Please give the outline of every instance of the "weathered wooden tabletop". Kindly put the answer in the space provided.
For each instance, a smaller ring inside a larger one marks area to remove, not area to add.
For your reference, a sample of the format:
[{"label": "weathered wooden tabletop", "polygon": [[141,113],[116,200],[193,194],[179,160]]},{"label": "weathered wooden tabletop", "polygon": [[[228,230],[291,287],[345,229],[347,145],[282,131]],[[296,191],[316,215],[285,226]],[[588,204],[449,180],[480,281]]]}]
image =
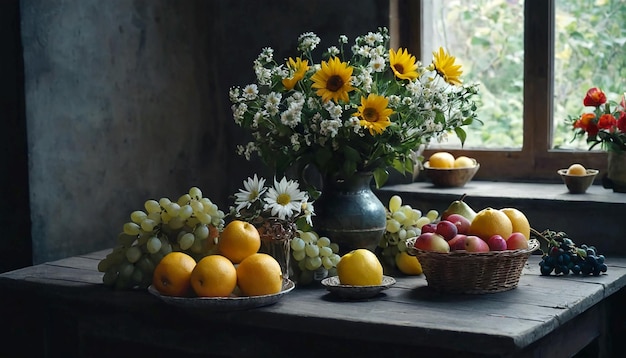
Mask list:
[{"label": "weathered wooden tabletop", "polygon": [[[102,274],[96,270],[98,261],[109,251],[105,250],[0,274],[0,294],[43,303],[39,310],[54,309],[79,322],[72,327],[91,333],[79,333],[85,340],[82,349],[95,340],[89,336],[103,334],[110,338],[123,337],[144,347],[152,344],[172,350],[180,349],[200,354],[210,352],[223,356],[262,356],[266,353],[275,356],[291,356],[301,347],[300,357],[343,352],[365,355],[388,354],[401,356],[409,352],[441,352],[463,356],[519,356],[551,352],[545,337],[558,337],[561,331],[579,344],[570,343],[570,348],[557,347],[556,352],[577,351],[602,332],[603,313],[594,307],[626,285],[626,258],[607,258],[608,272],[598,277],[590,276],[545,277],[539,275],[537,254],[530,257],[516,290],[480,295],[458,295],[437,293],[429,288],[424,277],[396,277],[397,284],[373,298],[356,301],[348,301],[335,297],[321,286],[297,287],[274,305],[242,311],[216,312],[186,310],[165,304],[145,290],[115,291],[101,285]],[[307,342],[314,345],[305,349]]]}]

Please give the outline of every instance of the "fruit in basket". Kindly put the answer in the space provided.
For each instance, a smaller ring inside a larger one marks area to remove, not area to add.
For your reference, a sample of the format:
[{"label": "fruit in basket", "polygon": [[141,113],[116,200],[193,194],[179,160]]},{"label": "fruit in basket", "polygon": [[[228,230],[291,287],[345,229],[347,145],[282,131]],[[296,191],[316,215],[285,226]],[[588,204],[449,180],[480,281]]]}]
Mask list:
[{"label": "fruit in basket", "polygon": [[467,237],[467,235],[463,234],[457,234],[454,238],[449,241],[448,242],[451,251],[461,250],[465,250],[465,241]]},{"label": "fruit in basket", "polygon": [[171,252],[163,257],[155,268],[152,281],[154,288],[164,295],[181,297],[188,296],[190,292],[191,284],[190,280],[191,274],[196,265],[196,261],[189,255],[182,252]]},{"label": "fruit in basket", "polygon": [[421,233],[435,233],[437,229],[437,223],[427,223],[421,227]]},{"label": "fruit in basket", "polygon": [[432,154],[429,158],[428,162],[430,167],[435,168],[449,169],[454,167],[454,163],[455,159],[453,155],[447,152],[437,152]]},{"label": "fruit in basket", "polygon": [[356,249],[343,255],[337,266],[337,271],[339,280],[342,285],[366,286],[381,285],[383,277],[383,270],[382,265],[374,253],[366,249]]},{"label": "fruit in basket", "polygon": [[465,242],[465,250],[468,252],[477,253],[484,252],[488,252],[490,251],[490,247],[488,245],[484,240],[477,236],[471,235],[470,235],[466,237]]},{"label": "fruit in basket", "polygon": [[477,236],[487,241],[492,235],[500,235],[504,238],[508,238],[513,231],[512,223],[506,214],[500,210],[488,207],[479,211],[471,223],[469,231],[469,234]]},{"label": "fruit in basket", "polygon": [[237,284],[243,295],[248,296],[258,296],[279,293],[282,289],[282,271],[280,265],[274,257],[264,253],[255,253],[243,259],[236,268],[237,278]]},{"label": "fruit in basket", "polygon": [[421,264],[416,256],[410,255],[405,251],[398,253],[395,258],[396,265],[400,271],[404,274],[409,275],[419,275],[423,272]]},{"label": "fruit in basket", "polygon": [[523,212],[515,208],[503,208],[499,210],[506,214],[511,222],[512,226],[512,232],[520,232],[525,236],[527,240],[530,239],[530,225],[529,221]]},{"label": "fruit in basket", "polygon": [[247,222],[240,220],[234,220],[227,224],[219,237],[218,246],[219,253],[229,259],[235,264],[239,263],[247,257],[258,252],[261,246],[260,234],[255,226]]},{"label": "fruit in basket", "polygon": [[191,273],[190,280],[192,288],[197,297],[228,297],[233,291],[237,284],[237,277],[236,268],[230,260],[221,255],[215,254],[204,257],[200,261],[199,260]]},{"label": "fruit in basket", "polygon": [[502,251],[507,250],[507,240],[505,239],[500,235],[494,235],[488,239],[487,242],[488,246],[491,251]]},{"label": "fruit in basket", "polygon": [[420,250],[433,252],[446,253],[450,252],[450,247],[448,243],[441,235],[434,233],[422,233],[416,238],[414,245],[415,248]]},{"label": "fruit in basket", "polygon": [[453,223],[457,228],[457,233],[466,234],[468,233],[471,223],[467,218],[459,214],[453,213],[455,214],[451,214],[445,219],[443,220]]},{"label": "fruit in basket", "polygon": [[529,248],[529,243],[524,234],[517,232],[515,232],[510,235],[506,241],[508,250],[527,249]]},{"label": "fruit in basket", "polygon": [[452,238],[458,234],[458,230],[457,226],[453,223],[444,219],[436,224],[435,233],[439,234],[440,235],[447,241],[451,240]]},{"label": "fruit in basket", "polygon": [[459,214],[467,219],[471,222],[475,217],[477,213],[466,203],[464,202],[465,194],[463,194],[461,198],[452,202],[446,209],[442,212],[441,217],[442,220],[446,220],[450,214]]}]

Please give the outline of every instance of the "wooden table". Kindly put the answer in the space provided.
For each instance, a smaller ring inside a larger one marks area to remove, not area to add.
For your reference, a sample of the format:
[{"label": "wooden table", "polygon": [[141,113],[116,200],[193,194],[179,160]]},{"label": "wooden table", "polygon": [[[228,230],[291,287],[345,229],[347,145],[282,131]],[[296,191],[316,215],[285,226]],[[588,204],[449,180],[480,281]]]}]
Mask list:
[{"label": "wooden table", "polygon": [[0,336],[0,356],[51,357],[154,357],[164,356],[261,357],[381,357],[431,357],[569,357],[587,346],[598,356],[613,357],[616,352],[607,350],[611,345],[611,318],[624,319],[624,309],[610,301],[616,297],[623,300],[626,281],[626,258],[607,258],[608,273],[599,277],[541,277],[538,271],[538,256],[531,257],[516,289],[500,293],[481,295],[449,295],[435,292],[428,287],[424,277],[398,277],[395,285],[373,299],[358,301],[345,301],[335,298],[322,287],[298,287],[273,305],[244,311],[224,312],[207,312],[186,310],[166,304],[144,290],[114,291],[101,284],[102,275],[96,268],[98,261],[110,250],[106,250],[0,274],[1,317],[9,332]]}]

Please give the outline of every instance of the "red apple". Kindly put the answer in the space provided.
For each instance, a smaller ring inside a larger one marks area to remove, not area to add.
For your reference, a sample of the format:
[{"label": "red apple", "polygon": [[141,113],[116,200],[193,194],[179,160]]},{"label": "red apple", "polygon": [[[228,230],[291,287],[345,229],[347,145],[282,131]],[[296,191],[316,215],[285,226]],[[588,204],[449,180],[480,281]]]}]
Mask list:
[{"label": "red apple", "polygon": [[419,236],[418,236],[414,244],[414,248],[426,251],[430,251],[435,252],[446,253],[450,252],[450,247],[448,243],[441,235],[434,233],[423,233]]},{"label": "red apple", "polygon": [[443,220],[438,223],[437,222],[435,234],[436,233],[440,235],[447,241],[451,240],[453,237],[457,235],[458,231],[457,226],[453,223],[449,221]]},{"label": "red apple", "polygon": [[421,231],[421,233],[435,233],[436,231],[436,224],[434,223],[430,223],[422,226]]},{"label": "red apple", "polygon": [[450,214],[445,220],[451,222],[457,226],[457,229],[458,233],[464,234],[468,234],[469,229],[471,225],[471,223],[468,219],[463,216],[459,214]]},{"label": "red apple", "polygon": [[492,236],[487,240],[487,243],[491,251],[502,251],[507,250],[507,241],[500,235],[497,234]]},{"label": "red apple", "polygon": [[489,246],[488,245],[484,240],[477,236],[471,235],[470,235],[466,237],[465,242],[465,250],[469,252],[489,252],[490,250]]},{"label": "red apple", "polygon": [[510,235],[506,241],[507,243],[507,250],[528,249],[529,246],[528,241],[525,236],[525,235],[519,232],[515,232]]},{"label": "red apple", "polygon": [[467,237],[467,235],[463,234],[457,234],[454,238],[448,241],[449,247],[450,245],[451,250],[455,251],[458,250],[465,250],[465,241]]}]

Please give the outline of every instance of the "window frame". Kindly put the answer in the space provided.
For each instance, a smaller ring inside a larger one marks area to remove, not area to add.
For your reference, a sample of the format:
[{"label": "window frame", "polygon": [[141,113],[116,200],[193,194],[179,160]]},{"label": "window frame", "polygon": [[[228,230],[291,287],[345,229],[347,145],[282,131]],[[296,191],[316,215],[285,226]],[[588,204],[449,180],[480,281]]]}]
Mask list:
[{"label": "window frame", "polygon": [[[557,182],[561,180],[556,171],[577,162],[588,168],[600,169],[601,173],[595,180],[600,181],[607,166],[607,153],[602,151],[550,149],[553,123],[553,115],[555,0],[524,0],[524,81],[523,98],[524,102],[523,121],[523,144],[521,149],[452,149],[446,150],[457,156],[462,154],[476,158],[482,166],[474,178],[488,180],[535,181]],[[421,50],[422,39],[425,34],[422,28],[424,22],[422,17],[424,1],[400,0],[390,0],[390,29],[393,47],[406,47],[418,58],[423,58]],[[427,149],[423,152],[426,158],[437,149]]]}]

